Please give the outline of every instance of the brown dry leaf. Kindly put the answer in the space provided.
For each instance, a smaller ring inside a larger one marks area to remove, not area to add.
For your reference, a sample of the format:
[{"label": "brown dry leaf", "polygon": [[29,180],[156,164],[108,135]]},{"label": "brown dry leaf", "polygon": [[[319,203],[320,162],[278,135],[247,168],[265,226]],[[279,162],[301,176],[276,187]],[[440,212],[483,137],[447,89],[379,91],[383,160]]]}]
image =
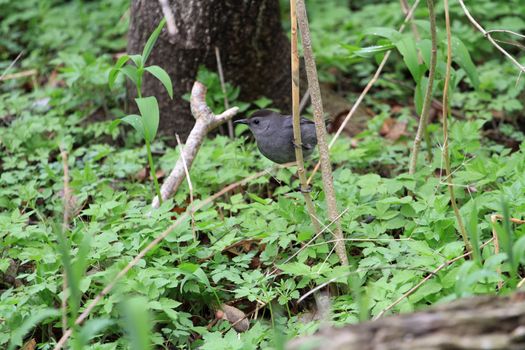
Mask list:
[{"label": "brown dry leaf", "polygon": [[400,137],[406,134],[407,122],[408,121],[397,121],[390,129],[386,135],[385,134],[385,138],[394,141],[398,140]]},{"label": "brown dry leaf", "polygon": [[217,317],[221,317],[222,319],[227,321],[231,323],[233,328],[238,332],[244,332],[248,330],[250,325],[249,321],[246,317],[245,313],[237,308],[226,304],[222,304],[221,307],[222,314],[217,312]]},{"label": "brown dry leaf", "polygon": [[383,124],[380,129],[380,135],[382,136],[386,136],[394,126],[396,122],[396,120],[392,118],[388,118],[384,120]]},{"label": "brown dry leaf", "polygon": [[21,348],[21,350],[34,350],[36,346],[36,342],[35,339],[32,338],[24,344]]},{"label": "brown dry leaf", "polygon": [[145,168],[141,168],[134,176],[134,178],[140,182],[143,182],[148,174],[147,169]]}]

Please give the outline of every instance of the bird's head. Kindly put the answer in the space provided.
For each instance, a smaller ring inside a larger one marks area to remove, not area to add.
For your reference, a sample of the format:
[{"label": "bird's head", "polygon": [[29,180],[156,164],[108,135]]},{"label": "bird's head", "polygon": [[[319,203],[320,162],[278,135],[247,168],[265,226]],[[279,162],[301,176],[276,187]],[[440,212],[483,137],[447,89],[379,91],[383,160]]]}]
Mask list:
[{"label": "bird's head", "polygon": [[237,124],[244,124],[248,126],[252,132],[256,136],[263,134],[269,129],[272,122],[273,117],[279,117],[278,113],[274,112],[270,110],[261,110],[252,114],[252,116],[248,119],[241,119],[234,122]]}]

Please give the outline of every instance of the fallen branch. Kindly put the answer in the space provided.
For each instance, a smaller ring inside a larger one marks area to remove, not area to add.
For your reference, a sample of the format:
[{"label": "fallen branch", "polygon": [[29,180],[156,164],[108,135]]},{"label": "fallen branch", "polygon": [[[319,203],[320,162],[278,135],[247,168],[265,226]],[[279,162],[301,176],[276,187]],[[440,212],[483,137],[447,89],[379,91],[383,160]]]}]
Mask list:
[{"label": "fallen branch", "polygon": [[[214,115],[210,108],[206,104],[206,87],[201,83],[196,81],[192,89],[190,102],[191,104],[191,110],[196,122],[185,144],[184,150],[180,149],[180,156],[170,174],[161,187],[160,193],[163,201],[170,198],[177,190],[186,177],[185,168],[185,162],[189,171],[200,147],[208,132],[230,119],[239,112],[237,107],[231,108],[219,115]],[[151,205],[154,209],[159,207],[159,198],[156,196],[153,200]]]},{"label": "fallen branch", "polygon": [[286,349],[348,349],[371,350],[379,349],[386,350],[416,350],[423,349],[434,350],[461,349],[480,350],[484,349],[501,350],[517,350],[525,348],[525,342],[523,322],[525,318],[525,293],[517,293],[506,297],[488,296],[483,296],[461,299],[423,311],[413,313],[394,316],[375,321],[367,322],[342,328],[330,328],[324,329],[316,334],[297,338],[288,343]]}]

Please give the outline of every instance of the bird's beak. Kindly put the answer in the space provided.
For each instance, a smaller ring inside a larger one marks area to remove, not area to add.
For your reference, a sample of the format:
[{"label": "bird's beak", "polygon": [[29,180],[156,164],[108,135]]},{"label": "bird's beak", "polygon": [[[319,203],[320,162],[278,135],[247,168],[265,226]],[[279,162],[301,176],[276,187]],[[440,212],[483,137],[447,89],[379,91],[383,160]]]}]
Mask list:
[{"label": "bird's beak", "polygon": [[248,119],[242,119],[234,121],[234,124],[244,124],[248,125],[249,123]]}]

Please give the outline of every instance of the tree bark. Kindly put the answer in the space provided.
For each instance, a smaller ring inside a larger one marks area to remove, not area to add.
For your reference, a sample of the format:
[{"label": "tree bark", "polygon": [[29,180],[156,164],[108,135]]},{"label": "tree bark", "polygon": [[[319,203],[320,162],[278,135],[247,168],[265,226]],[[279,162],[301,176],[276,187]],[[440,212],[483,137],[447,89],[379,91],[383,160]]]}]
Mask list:
[{"label": "tree bark", "polygon": [[[240,100],[249,101],[265,96],[273,100],[273,106],[285,110],[290,109],[289,58],[289,42],[281,27],[279,0],[170,0],[169,4],[174,15],[177,34],[172,38],[164,28],[146,65],[158,65],[165,69],[172,79],[174,88],[174,97],[171,101],[161,84],[146,73],[142,92],[144,96],[157,96],[161,113],[159,132],[170,137],[167,141],[171,144],[176,144],[174,134],[178,133],[185,140],[195,121],[191,114],[189,103],[181,97],[191,90],[199,65],[204,65],[213,71],[217,71],[217,67],[214,47],[219,48],[226,81],[241,87]],[[155,0],[132,0],[128,47],[128,54],[140,53],[148,37],[163,17],[160,3]],[[133,99],[136,93],[133,88],[128,88],[128,96]]]},{"label": "tree bark", "polygon": [[327,349],[394,350],[402,349],[407,350],[425,349],[430,350],[483,350],[512,350],[525,349],[525,293],[521,292],[508,297],[501,297],[485,296],[463,299],[425,311],[383,318],[375,321],[345,327],[340,329],[328,328],[315,335],[298,338],[288,344],[287,349]]}]

